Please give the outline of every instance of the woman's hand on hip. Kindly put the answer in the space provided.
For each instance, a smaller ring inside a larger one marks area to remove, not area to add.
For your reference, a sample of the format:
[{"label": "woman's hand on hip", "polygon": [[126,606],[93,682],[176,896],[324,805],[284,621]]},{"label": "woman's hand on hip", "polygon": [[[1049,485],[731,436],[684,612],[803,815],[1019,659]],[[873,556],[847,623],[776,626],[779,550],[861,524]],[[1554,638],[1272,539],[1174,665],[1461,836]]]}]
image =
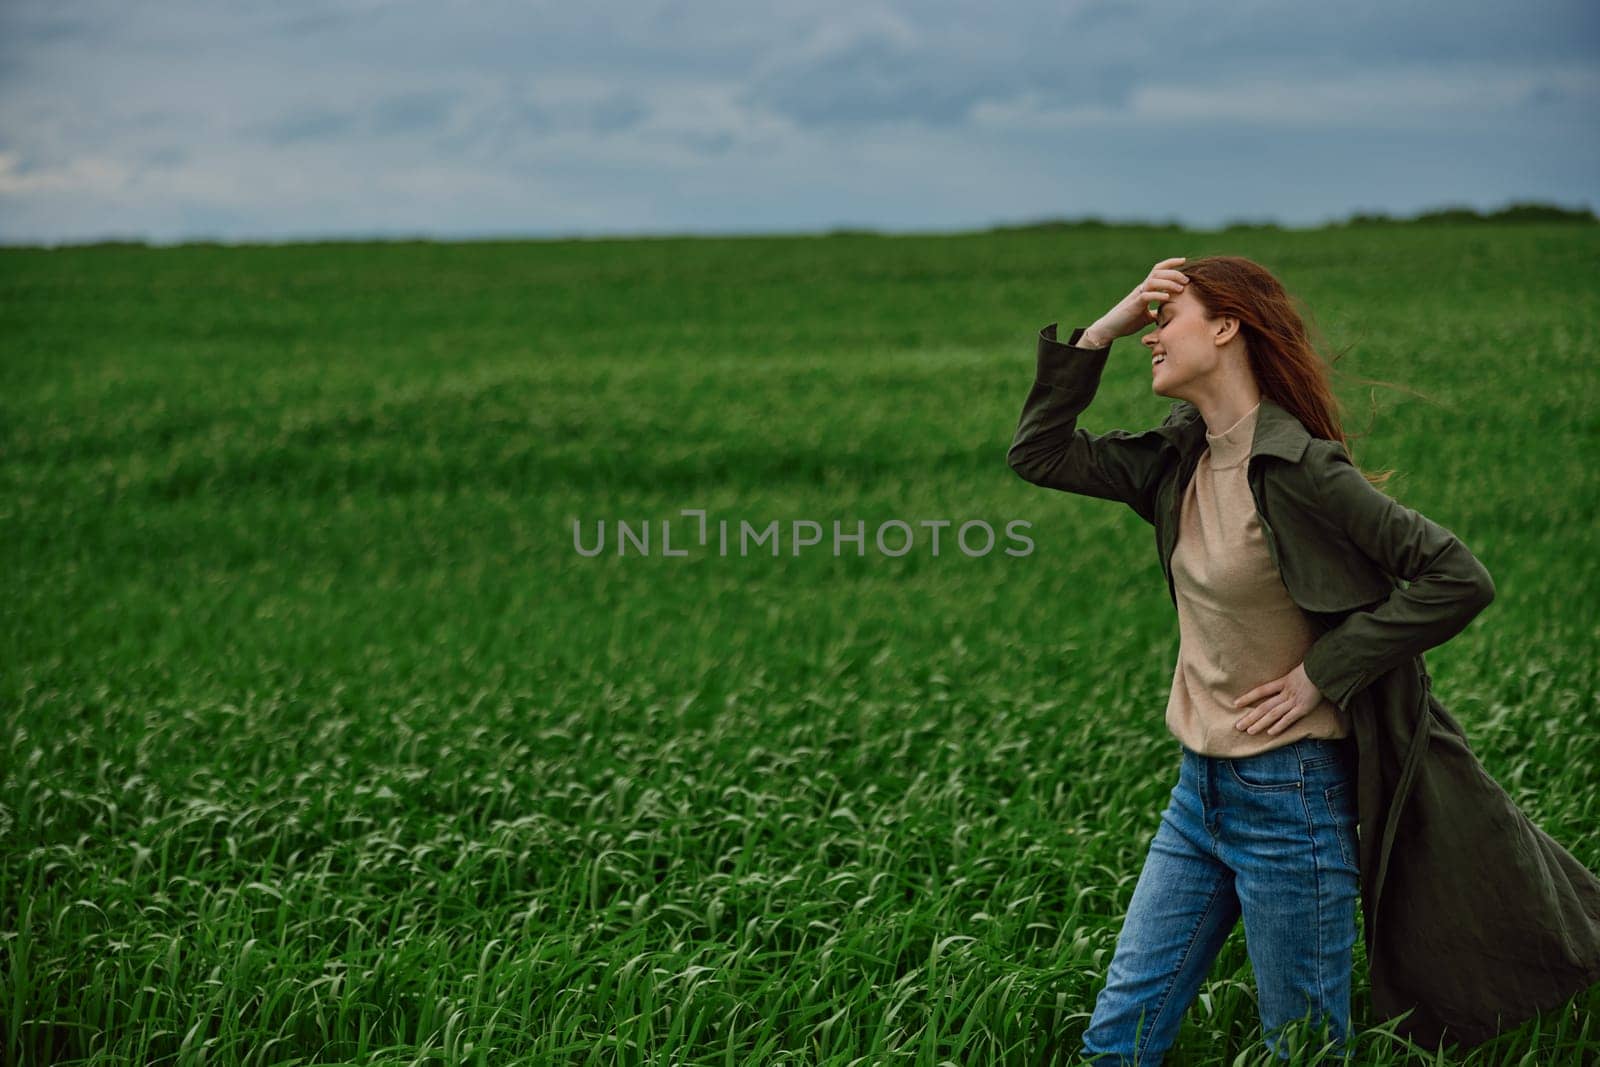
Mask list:
[{"label": "woman's hand on hip", "polygon": [[1235,708],[1261,701],[1235,721],[1236,728],[1254,735],[1264,729],[1268,734],[1275,735],[1316,708],[1323,698],[1322,692],[1309,680],[1302,663],[1287,674],[1256,687],[1234,700]]}]

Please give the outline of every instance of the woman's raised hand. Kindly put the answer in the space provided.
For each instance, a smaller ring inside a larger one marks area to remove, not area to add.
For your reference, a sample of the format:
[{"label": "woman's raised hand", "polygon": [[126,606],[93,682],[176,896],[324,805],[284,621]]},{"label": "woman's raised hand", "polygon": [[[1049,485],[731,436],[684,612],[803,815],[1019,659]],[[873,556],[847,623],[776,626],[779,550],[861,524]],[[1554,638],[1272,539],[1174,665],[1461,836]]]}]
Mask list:
[{"label": "woman's raised hand", "polygon": [[1181,293],[1189,278],[1175,267],[1187,257],[1173,257],[1158,262],[1143,281],[1096,322],[1089,332],[1109,340],[1135,333],[1154,322],[1159,309],[1151,309],[1148,305],[1154,301],[1164,302]]}]

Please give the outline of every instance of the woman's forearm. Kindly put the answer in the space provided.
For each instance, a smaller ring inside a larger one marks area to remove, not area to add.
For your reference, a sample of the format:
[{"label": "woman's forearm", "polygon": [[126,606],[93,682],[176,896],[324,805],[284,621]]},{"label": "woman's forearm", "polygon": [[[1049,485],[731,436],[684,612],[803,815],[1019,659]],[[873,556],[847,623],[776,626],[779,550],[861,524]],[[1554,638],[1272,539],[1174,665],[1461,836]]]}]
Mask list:
[{"label": "woman's forearm", "polygon": [[1097,323],[1087,328],[1080,337],[1077,346],[1090,349],[1098,349],[1107,347],[1113,342],[1114,338],[1108,334]]}]

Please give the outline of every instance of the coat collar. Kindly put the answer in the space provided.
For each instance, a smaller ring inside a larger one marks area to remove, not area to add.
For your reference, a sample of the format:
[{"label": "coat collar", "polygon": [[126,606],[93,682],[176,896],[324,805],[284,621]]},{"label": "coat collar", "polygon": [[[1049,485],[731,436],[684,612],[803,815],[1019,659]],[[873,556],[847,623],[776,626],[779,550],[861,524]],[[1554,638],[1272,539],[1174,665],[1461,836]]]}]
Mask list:
[{"label": "coat collar", "polygon": [[[1297,463],[1301,459],[1312,437],[1293,413],[1262,395],[1249,457],[1266,454]],[[1189,401],[1181,400],[1174,404],[1172,421],[1179,429],[1183,452],[1187,453],[1205,449],[1205,423],[1197,407]]]}]

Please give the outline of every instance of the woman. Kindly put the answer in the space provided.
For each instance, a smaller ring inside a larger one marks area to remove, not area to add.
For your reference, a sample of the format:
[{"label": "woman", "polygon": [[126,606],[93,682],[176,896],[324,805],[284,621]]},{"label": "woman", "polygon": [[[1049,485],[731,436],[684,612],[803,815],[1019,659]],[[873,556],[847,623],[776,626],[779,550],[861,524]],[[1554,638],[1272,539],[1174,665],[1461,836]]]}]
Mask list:
[{"label": "woman", "polygon": [[[1325,369],[1283,287],[1261,266],[1238,256],[1164,260],[1112,310],[1062,344],[1050,324],[1040,333],[1037,374],[1007,458],[1021,477],[1041,486],[1125,502],[1153,526],[1179,623],[1180,644],[1164,720],[1181,747],[1179,776],[1152,842],[1080,1051],[1093,1061],[1159,1063],[1225,939],[1242,916],[1268,1046],[1286,1057],[1285,1028],[1301,1019],[1347,1051],[1356,900],[1362,896],[1376,1011],[1409,1016],[1399,1031],[1424,1042],[1478,1041],[1600,979],[1600,882],[1524,817],[1474,759],[1458,724],[1433,697],[1421,653],[1461,631],[1495,596],[1489,573],[1450,531],[1386,497],[1348,459]],[[1154,324],[1148,335],[1153,391],[1176,401],[1166,423],[1147,431],[1092,434],[1075,427],[1097,386],[1112,341]],[[1467,855],[1492,862],[1491,892],[1465,893]],[[1521,918],[1504,918],[1505,901],[1519,900]]]}]

